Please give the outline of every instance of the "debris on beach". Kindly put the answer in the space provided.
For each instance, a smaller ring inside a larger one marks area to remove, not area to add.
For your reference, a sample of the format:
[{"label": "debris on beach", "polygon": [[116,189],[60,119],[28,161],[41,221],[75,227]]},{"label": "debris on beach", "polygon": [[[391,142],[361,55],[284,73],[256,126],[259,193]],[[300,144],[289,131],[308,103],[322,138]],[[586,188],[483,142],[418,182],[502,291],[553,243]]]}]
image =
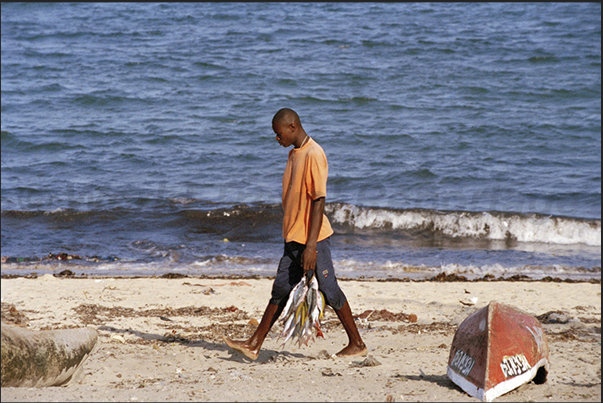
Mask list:
[{"label": "debris on beach", "polygon": [[334,357],[325,350],[322,350],[317,354],[316,359],[322,360],[326,360],[331,359]]},{"label": "debris on beach", "polygon": [[59,260],[57,261],[83,260],[90,262],[111,262],[120,260],[118,257],[112,256],[101,257],[97,256],[82,256],[74,254],[70,254],[63,252],[61,252],[56,254],[52,253],[48,253],[45,257],[25,257],[3,256],[1,258],[1,263],[28,263]]},{"label": "debris on beach", "polygon": [[358,315],[354,315],[355,319],[379,321],[401,321],[413,323],[417,322],[418,319],[416,314],[408,314],[401,312],[396,314],[389,311],[385,309],[379,310],[366,310]]},{"label": "debris on beach", "polygon": [[465,299],[459,300],[460,303],[466,306],[472,306],[476,304],[478,302],[478,298],[476,297],[471,297]]},{"label": "debris on beach", "polygon": [[283,311],[284,313],[283,321],[284,328],[280,336],[284,339],[283,346],[292,338],[297,338],[298,345],[304,344],[307,345],[310,339],[314,339],[314,329],[317,336],[325,338],[319,325],[322,318],[325,306],[325,302],[323,294],[318,290],[318,282],[312,271],[312,278],[308,281],[305,275],[298,284],[291,291],[286,305]]},{"label": "debris on beach", "polygon": [[334,371],[330,368],[326,368],[321,371],[322,376],[328,377],[341,376],[342,376],[342,374],[338,372],[332,372]]},{"label": "debris on beach", "polygon": [[537,318],[541,323],[546,324],[564,324],[569,323],[570,319],[566,313],[559,311],[551,311],[544,314],[537,316]]},{"label": "debris on beach", "polygon": [[53,275],[56,277],[74,277],[75,275],[76,274],[72,271],[67,269]]},{"label": "debris on beach", "polygon": [[381,362],[380,362],[371,355],[369,355],[365,360],[358,362],[352,362],[349,367],[370,367],[375,366],[382,365]]},{"label": "debris on beach", "polygon": [[266,362],[264,363],[287,363],[291,361],[291,359],[287,354],[283,353],[277,353],[275,354],[270,356]]},{"label": "debris on beach", "polygon": [[7,324],[11,324],[26,327],[28,322],[28,318],[21,312],[15,307],[15,305],[2,302],[1,307],[1,318],[3,323]]}]

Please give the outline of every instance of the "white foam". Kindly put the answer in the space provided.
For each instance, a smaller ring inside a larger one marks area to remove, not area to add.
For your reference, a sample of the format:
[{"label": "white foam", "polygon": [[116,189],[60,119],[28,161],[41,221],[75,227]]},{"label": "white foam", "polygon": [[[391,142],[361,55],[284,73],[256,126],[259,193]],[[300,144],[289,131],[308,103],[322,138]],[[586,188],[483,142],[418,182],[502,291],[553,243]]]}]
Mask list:
[{"label": "white foam", "polygon": [[330,204],[327,210],[334,223],[349,225],[359,229],[368,228],[402,230],[428,230],[455,238],[459,237],[482,238],[494,240],[512,239],[521,242],[532,242],[558,244],[583,244],[591,246],[601,246],[601,220],[584,220],[562,217],[485,212],[481,213],[469,212],[444,212],[433,210],[393,210],[377,208],[368,208],[347,204]]},{"label": "white foam", "polygon": [[527,276],[533,279],[540,279],[548,276],[552,277],[581,279],[600,278],[600,269],[589,269],[577,267],[567,267],[559,265],[547,266],[530,265],[506,266],[497,263],[481,265],[444,264],[436,266],[408,264],[402,261],[366,262],[349,259],[343,259],[334,261],[338,277],[350,278],[364,277],[385,278],[430,278],[442,273],[448,275],[459,275],[471,279],[482,278],[487,275],[491,275],[497,278],[501,277],[506,278],[519,274]]}]

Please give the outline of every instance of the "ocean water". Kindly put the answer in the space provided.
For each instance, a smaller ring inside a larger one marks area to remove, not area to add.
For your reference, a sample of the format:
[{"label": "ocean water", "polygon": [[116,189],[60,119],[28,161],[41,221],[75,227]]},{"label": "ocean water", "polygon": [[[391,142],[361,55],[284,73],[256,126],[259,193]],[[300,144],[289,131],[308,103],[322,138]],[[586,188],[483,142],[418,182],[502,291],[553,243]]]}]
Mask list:
[{"label": "ocean water", "polygon": [[486,275],[601,279],[601,3],[453,3],[308,3],[304,4],[232,3],[2,3],[1,8],[1,167],[2,275],[71,271],[78,274],[151,276],[162,274],[272,276],[282,253],[280,196],[282,175],[289,150],[278,147],[270,122],[275,111],[286,106],[297,111],[307,132],[324,147],[329,163],[327,214],[335,229],[331,247],[339,277],[422,278],[445,272],[476,278]]}]

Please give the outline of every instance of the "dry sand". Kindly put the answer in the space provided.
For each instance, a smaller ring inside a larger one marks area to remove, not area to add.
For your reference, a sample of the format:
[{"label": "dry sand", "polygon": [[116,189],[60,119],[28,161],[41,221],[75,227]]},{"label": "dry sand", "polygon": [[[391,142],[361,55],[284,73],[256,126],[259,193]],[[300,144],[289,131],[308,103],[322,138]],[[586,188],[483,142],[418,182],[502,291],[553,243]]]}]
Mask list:
[{"label": "dry sand", "polygon": [[[544,385],[529,383],[500,397],[495,401],[601,401],[601,284],[518,281],[424,282],[340,281],[354,314],[375,366],[364,366],[364,358],[343,359],[329,357],[345,345],[347,338],[333,311],[328,309],[323,324],[325,338],[300,348],[290,342],[283,348],[277,336],[283,325],[277,321],[256,361],[252,362],[227,348],[222,341],[223,334],[240,340],[252,333],[268,301],[272,279],[141,278],[60,278],[47,274],[37,278],[2,278],[2,320],[36,330],[89,326],[99,330],[99,342],[86,362],[80,375],[66,386],[41,388],[1,388],[2,401],[397,401],[475,401],[447,378],[446,369],[450,345],[457,327],[469,314],[494,300],[514,306],[542,318],[551,353],[551,371]],[[477,296],[477,303],[470,307],[461,302]]]}]

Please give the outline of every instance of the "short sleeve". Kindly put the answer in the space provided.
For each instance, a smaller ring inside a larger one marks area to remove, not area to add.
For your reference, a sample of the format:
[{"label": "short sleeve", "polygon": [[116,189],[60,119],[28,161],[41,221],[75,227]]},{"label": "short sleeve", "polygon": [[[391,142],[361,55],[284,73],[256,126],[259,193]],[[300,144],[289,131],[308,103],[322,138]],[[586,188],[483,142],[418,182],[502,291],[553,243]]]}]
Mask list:
[{"label": "short sleeve", "polygon": [[315,200],[322,197],[326,197],[327,193],[327,186],[328,168],[326,156],[323,153],[314,151],[309,153],[308,154],[308,158],[306,166],[306,185],[308,194],[312,200]]}]

